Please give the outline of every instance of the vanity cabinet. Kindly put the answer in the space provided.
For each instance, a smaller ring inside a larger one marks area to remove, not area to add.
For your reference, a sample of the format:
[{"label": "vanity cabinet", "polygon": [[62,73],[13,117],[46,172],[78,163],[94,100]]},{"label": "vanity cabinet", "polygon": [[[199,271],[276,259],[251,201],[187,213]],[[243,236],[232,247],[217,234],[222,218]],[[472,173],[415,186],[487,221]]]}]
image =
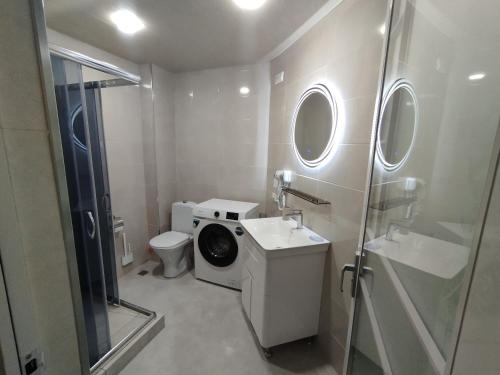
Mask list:
[{"label": "vanity cabinet", "polygon": [[268,348],[288,342],[317,335],[318,331],[319,317],[325,259],[329,244],[326,240],[321,246],[293,249],[292,248],[267,250],[261,247],[251,235],[245,235],[244,250],[248,253],[242,272],[242,302],[243,308],[263,348]]}]

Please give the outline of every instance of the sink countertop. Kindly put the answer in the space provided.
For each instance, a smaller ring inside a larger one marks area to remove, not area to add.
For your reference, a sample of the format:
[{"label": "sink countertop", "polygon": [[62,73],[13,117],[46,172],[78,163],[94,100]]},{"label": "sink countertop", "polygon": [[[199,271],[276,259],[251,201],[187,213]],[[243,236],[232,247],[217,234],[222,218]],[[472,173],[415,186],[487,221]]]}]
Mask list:
[{"label": "sink countertop", "polygon": [[304,227],[300,229],[296,229],[297,222],[291,219],[283,221],[282,217],[271,217],[266,218],[242,220],[241,224],[245,230],[261,248],[267,254],[281,252],[289,250],[293,254],[316,251],[327,251],[330,242],[308,228]]}]

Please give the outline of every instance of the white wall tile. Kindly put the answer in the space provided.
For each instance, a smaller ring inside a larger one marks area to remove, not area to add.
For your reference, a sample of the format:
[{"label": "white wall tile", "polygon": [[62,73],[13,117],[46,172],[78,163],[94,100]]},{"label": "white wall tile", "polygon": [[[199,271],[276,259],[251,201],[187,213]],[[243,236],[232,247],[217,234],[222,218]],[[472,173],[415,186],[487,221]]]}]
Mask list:
[{"label": "white wall tile", "polygon": [[[265,202],[265,195],[267,172],[268,127],[269,73],[268,66],[256,66],[233,67],[186,73],[176,75],[175,104],[175,130],[176,140],[177,198],[198,201],[214,198],[222,198],[247,201]],[[242,97],[238,91],[243,85],[250,89],[249,95]]]},{"label": "white wall tile", "polygon": [[145,171],[145,157],[149,155],[143,150],[150,145],[144,143],[143,137],[148,134],[144,124],[149,124],[142,113],[142,105],[145,104],[143,88],[136,86],[127,86],[101,89],[101,96],[103,124],[105,139],[112,210],[114,215],[122,217],[125,223],[125,232],[134,254],[134,263],[126,268],[121,265],[121,258],[124,254],[123,243],[121,235],[115,235],[115,249],[118,277],[132,269],[134,265],[138,265],[145,261],[144,249],[147,244],[148,221],[147,202],[147,191],[145,177],[148,171],[151,178],[155,177],[151,170]]},{"label": "white wall tile", "polygon": [[0,39],[0,54],[2,58],[0,73],[0,85],[5,88],[0,91],[0,97],[2,112],[0,119],[0,127],[15,129],[46,129],[45,113],[36,52],[30,14],[31,14],[29,3],[25,1],[14,2],[7,1],[2,4],[2,11],[0,15],[0,35],[7,36]]},{"label": "white wall tile", "polygon": [[154,100],[154,138],[156,154],[155,159],[157,175],[158,193],[158,201],[159,223],[161,231],[170,230],[171,216],[171,206],[175,199],[176,159],[176,140],[175,117],[175,79],[174,75],[155,65],[152,65]]},{"label": "white wall tile", "polygon": [[344,144],[369,144],[371,139],[371,133],[373,128],[376,103],[376,97],[370,95],[365,97],[361,97],[344,101],[345,119],[343,138],[339,141]]},{"label": "white wall tile", "polygon": [[0,204],[2,208],[0,211],[0,248],[6,285],[11,304],[10,308],[13,316],[18,318],[13,320],[14,328],[16,332],[18,349],[23,352],[29,352],[38,344],[38,336],[33,336],[33,332],[37,330],[34,315],[34,301],[31,299],[32,295],[30,281],[28,276],[27,263],[25,260],[25,252],[22,240],[22,236],[18,221],[13,189],[11,182],[7,157],[2,131],[0,131]]},{"label": "white wall tile", "polygon": [[338,146],[337,150],[334,150],[334,155],[328,165],[316,172],[311,172],[310,174],[317,177],[322,180],[341,186],[362,191],[365,189],[368,165],[369,149],[369,145],[365,144],[343,144]]},{"label": "white wall tile", "polygon": [[41,336],[43,348],[50,371],[56,373],[69,369],[79,372],[79,364],[76,331],[65,249],[59,212],[59,207],[52,165],[48,135],[46,131],[36,131],[4,130],[3,132],[13,190],[17,216],[10,218],[14,221],[18,220],[28,273],[32,286],[38,330]]}]

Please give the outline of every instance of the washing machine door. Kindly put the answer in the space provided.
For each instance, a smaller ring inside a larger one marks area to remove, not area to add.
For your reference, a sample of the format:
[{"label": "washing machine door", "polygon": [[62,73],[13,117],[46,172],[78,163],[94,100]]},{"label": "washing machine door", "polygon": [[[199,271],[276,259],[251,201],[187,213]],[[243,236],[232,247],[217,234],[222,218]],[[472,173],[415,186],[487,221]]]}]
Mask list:
[{"label": "washing machine door", "polygon": [[214,223],[202,228],[198,236],[198,247],[201,254],[206,261],[212,265],[218,267],[226,267],[234,263],[238,254],[238,244],[232,232],[226,227],[220,224]]}]

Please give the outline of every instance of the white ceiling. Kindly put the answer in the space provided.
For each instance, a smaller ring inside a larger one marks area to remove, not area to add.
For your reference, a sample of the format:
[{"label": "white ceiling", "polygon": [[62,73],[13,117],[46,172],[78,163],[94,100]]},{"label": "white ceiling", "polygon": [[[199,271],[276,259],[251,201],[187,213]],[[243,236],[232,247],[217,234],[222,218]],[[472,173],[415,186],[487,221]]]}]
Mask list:
[{"label": "white ceiling", "polygon": [[[255,11],[245,11],[236,7],[231,0],[46,0],[46,14],[48,27],[137,63],[154,63],[172,72],[179,72],[234,65],[250,64],[257,61],[282,42],[329,0],[268,0],[263,7]],[[108,16],[110,12],[123,7],[133,10],[146,23],[146,29],[132,36],[122,34],[116,30],[109,20]]]}]

